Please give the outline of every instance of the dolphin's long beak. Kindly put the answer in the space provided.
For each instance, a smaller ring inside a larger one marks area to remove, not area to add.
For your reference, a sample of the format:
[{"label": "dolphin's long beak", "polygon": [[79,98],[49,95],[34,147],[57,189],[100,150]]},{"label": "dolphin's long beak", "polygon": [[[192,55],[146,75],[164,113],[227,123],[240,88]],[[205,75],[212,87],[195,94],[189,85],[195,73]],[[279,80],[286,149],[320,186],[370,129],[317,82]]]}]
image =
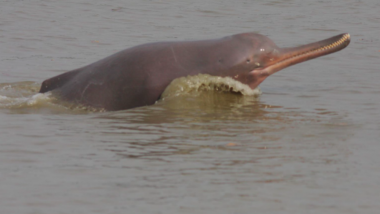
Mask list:
[{"label": "dolphin's long beak", "polygon": [[294,48],[282,48],[280,51],[280,57],[274,61],[268,66],[262,70],[269,75],[270,75],[282,69],[292,65],[312,59],[329,54],[333,53],[342,49],[346,47],[350,42],[350,35],[347,33],[341,34],[324,40],[309,44]]}]

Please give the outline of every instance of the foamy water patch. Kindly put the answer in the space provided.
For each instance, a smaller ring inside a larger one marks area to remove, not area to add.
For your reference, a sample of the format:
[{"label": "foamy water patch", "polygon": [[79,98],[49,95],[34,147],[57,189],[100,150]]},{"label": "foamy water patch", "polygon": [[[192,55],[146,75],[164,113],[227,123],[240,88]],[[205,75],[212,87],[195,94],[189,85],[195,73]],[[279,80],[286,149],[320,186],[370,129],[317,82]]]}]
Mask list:
[{"label": "foamy water patch", "polygon": [[51,94],[49,93],[41,94],[43,93],[39,93],[34,95],[28,99],[27,100],[26,102],[27,106],[32,106],[37,105],[42,102],[52,101],[51,100]]},{"label": "foamy water patch", "polygon": [[29,107],[36,107],[50,105],[54,97],[49,93],[42,94],[38,92],[40,84],[33,82],[17,82],[15,83],[4,83],[0,84],[0,108],[16,109],[20,108]]},{"label": "foamy water patch", "polygon": [[38,112],[69,113],[76,113],[101,112],[105,110],[99,109],[83,106],[73,103],[63,101],[56,97],[53,93],[49,92],[45,93],[38,93],[41,84],[36,82],[16,82],[14,83],[0,83],[0,109],[7,109],[25,112]]},{"label": "foamy water patch", "polygon": [[43,106],[46,104],[51,102],[53,98],[52,98],[50,93],[47,93],[43,94],[39,93],[28,97],[9,97],[1,95],[0,96],[0,108],[17,108],[28,107]]},{"label": "foamy water patch", "polygon": [[166,88],[161,97],[163,99],[165,98],[179,96],[183,94],[188,94],[196,92],[207,91],[217,91],[232,92],[239,93],[243,95],[253,96],[257,96],[261,94],[261,90],[258,88],[252,89],[247,85],[244,84],[229,77],[223,77],[213,76],[206,74],[199,74],[197,75],[178,78],[172,81],[168,87]]}]

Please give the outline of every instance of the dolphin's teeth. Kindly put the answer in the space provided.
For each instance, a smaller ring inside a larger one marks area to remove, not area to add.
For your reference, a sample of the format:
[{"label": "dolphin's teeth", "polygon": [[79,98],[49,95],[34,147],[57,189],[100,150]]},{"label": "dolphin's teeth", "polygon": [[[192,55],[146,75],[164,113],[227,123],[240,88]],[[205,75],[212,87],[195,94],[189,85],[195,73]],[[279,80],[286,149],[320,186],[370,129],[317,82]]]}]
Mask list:
[{"label": "dolphin's teeth", "polygon": [[339,40],[328,45],[321,47],[317,48],[294,55],[279,62],[275,63],[276,64],[281,63],[285,61],[291,60],[295,58],[301,57],[305,55],[310,54],[317,52],[329,50],[337,47],[341,45],[345,42],[350,39],[350,35],[348,34],[344,34]]},{"label": "dolphin's teeth", "polygon": [[[305,53],[304,54],[305,54],[316,51],[322,51],[331,49],[336,47],[342,44],[348,39],[350,38],[350,35],[348,34],[346,34],[341,37],[343,38],[341,38],[337,41],[329,45],[313,50],[309,51]],[[302,55],[303,55],[303,54],[299,54]]]}]

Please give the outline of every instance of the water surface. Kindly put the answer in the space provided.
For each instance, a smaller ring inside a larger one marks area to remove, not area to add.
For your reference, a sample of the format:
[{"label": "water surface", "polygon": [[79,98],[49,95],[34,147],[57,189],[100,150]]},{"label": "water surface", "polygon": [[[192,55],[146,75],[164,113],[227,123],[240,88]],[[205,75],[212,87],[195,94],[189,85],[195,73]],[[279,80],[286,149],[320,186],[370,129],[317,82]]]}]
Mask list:
[{"label": "water surface", "polygon": [[[33,0],[29,1],[0,1],[0,209],[5,213],[293,213],[378,213],[380,196],[380,113],[380,79],[379,2],[374,0],[307,1],[296,0],[288,1],[173,1],[165,0],[143,1],[60,1]],[[44,102],[45,97],[34,97],[44,79],[88,64],[125,48],[144,43],[158,41],[208,39],[249,31],[265,34],[281,47],[300,45],[323,39],[345,32],[351,33],[352,43],[343,51],[284,69],[267,79],[261,86],[261,96],[244,96],[233,93],[211,91],[175,97],[159,102],[155,105],[117,112],[95,112],[64,107],[53,102]]]}]

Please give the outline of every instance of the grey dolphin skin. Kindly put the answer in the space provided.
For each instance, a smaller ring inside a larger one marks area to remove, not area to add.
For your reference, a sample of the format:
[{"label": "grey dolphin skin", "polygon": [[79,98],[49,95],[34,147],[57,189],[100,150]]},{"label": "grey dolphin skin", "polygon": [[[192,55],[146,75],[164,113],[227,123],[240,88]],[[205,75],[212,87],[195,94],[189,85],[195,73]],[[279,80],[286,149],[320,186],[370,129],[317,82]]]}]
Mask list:
[{"label": "grey dolphin skin", "polygon": [[342,34],[317,42],[294,48],[278,48],[268,37],[255,33],[242,33],[218,39],[210,40],[174,42],[162,42],[139,45],[122,51],[86,66],[67,72],[44,81],[39,92],[44,93],[50,91],[61,99],[77,104],[108,110],[120,110],[154,104],[171,81],[177,78],[190,75],[205,74],[224,77],[230,77],[254,89],[270,75],[286,67],[305,61],[339,51],[350,44],[350,34]]}]

